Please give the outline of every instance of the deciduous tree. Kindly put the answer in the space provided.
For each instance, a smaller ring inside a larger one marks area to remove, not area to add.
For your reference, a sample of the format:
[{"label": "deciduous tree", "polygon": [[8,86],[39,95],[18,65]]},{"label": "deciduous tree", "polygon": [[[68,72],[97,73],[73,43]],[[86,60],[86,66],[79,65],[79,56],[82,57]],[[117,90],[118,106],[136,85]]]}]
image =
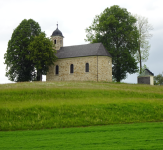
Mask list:
[{"label": "deciduous tree", "polygon": [[28,57],[33,63],[37,71],[37,80],[40,81],[38,80],[42,81],[42,74],[46,75],[47,71],[49,70],[49,66],[55,63],[53,62],[56,61],[57,58],[54,53],[56,52],[54,48],[54,45],[52,41],[48,38],[47,39],[45,33],[41,33],[40,35],[35,37],[34,39],[30,44],[28,48],[30,55],[28,55]]},{"label": "deciduous tree", "polygon": [[154,30],[153,29],[152,25],[148,23],[148,19],[144,17],[136,15],[133,16],[137,19],[137,22],[135,24],[139,32],[138,47],[138,49],[135,55],[136,60],[138,61],[140,65],[139,70],[140,75],[142,72],[142,62],[146,62],[148,60],[150,45],[148,39],[150,39],[152,36],[153,35],[149,33],[150,30]]},{"label": "deciduous tree", "polygon": [[121,80],[126,78],[127,73],[131,74],[137,72],[137,63],[134,57],[135,54],[138,48],[138,31],[135,25],[136,21],[136,18],[131,15],[125,8],[120,8],[119,6],[115,5],[113,6],[105,9],[101,14],[96,16],[92,24],[92,25],[85,29],[87,33],[86,37],[87,37],[86,41],[88,41],[92,43],[96,43],[101,42],[109,52],[112,56],[112,61],[113,65],[112,70],[113,74],[113,78],[115,78],[117,82],[120,82]]},{"label": "deciduous tree", "polygon": [[157,76],[154,76],[154,84],[157,85],[163,85],[163,71],[162,74],[158,74]]},{"label": "deciduous tree", "polygon": [[13,32],[12,35],[11,39],[9,40],[8,45],[7,51],[4,55],[5,62],[3,63],[7,65],[6,68],[6,76],[7,76],[9,80],[17,82],[22,81],[31,81],[35,76],[35,72],[34,65],[32,61],[26,57],[30,53],[28,49],[29,44],[34,40],[34,37],[39,35],[41,31],[41,29],[38,23],[31,19],[28,20],[24,19]]}]

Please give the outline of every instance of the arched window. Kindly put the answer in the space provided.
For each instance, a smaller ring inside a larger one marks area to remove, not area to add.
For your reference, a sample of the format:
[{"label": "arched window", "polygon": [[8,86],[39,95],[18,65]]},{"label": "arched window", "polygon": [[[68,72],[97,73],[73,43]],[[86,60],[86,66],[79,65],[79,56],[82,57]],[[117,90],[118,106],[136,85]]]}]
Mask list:
[{"label": "arched window", "polygon": [[60,40],[60,44],[62,44],[62,40]]},{"label": "arched window", "polygon": [[54,44],[56,44],[56,38],[54,41]]},{"label": "arched window", "polygon": [[85,66],[85,72],[89,72],[89,63],[86,63]]},{"label": "arched window", "polygon": [[60,66],[56,65],[56,70],[55,71],[57,76],[59,73],[59,67]]},{"label": "arched window", "polygon": [[74,65],[72,63],[70,66],[70,73],[73,73],[74,71]]}]

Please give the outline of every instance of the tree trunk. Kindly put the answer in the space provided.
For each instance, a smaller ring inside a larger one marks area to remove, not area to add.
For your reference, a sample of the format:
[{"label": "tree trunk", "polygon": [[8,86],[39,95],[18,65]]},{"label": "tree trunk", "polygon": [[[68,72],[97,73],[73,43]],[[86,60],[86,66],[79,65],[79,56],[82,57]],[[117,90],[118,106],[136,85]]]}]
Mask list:
[{"label": "tree trunk", "polygon": [[37,81],[42,81],[42,75],[41,71],[37,71]]},{"label": "tree trunk", "polygon": [[139,58],[140,68],[140,72],[139,72],[141,75],[142,71],[142,62],[141,57],[140,44],[140,40],[139,43],[139,50],[138,48]]},{"label": "tree trunk", "polygon": [[40,73],[40,81],[42,81],[42,73]]},{"label": "tree trunk", "polygon": [[141,59],[141,55],[140,57],[140,75],[142,72],[142,66]]},{"label": "tree trunk", "polygon": [[[120,65],[119,67],[120,63],[119,58],[121,56],[117,55],[117,65],[118,63],[117,68],[117,82],[120,82],[121,80],[121,74]],[[118,49],[118,48],[117,47],[117,49]]]}]

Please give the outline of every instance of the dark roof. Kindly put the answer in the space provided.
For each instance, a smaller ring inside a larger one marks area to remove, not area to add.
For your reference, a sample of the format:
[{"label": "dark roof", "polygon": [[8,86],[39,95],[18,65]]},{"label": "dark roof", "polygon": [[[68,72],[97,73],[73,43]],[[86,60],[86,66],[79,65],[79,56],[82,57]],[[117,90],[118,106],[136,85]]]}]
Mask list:
[{"label": "dark roof", "polygon": [[62,36],[63,37],[62,33],[58,28],[57,26],[57,29],[53,32],[51,36]]},{"label": "dark roof", "polygon": [[106,56],[113,57],[110,54],[105,48],[102,43],[93,43],[95,44],[91,44],[81,45],[73,46],[61,47],[59,51],[58,49],[56,56],[59,58],[68,58],[77,57],[92,56]]},{"label": "dark roof", "polygon": [[145,70],[149,72],[149,74],[154,76],[154,75],[150,70],[146,69]]},{"label": "dark roof", "polygon": [[150,76],[148,75],[153,76],[154,76],[154,75],[150,70],[146,69],[137,77]]}]

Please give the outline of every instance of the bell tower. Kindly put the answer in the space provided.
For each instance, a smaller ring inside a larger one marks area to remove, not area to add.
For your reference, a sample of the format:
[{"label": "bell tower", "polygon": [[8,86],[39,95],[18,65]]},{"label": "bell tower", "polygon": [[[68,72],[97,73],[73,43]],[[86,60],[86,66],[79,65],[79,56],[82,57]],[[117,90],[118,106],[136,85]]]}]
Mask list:
[{"label": "bell tower", "polygon": [[51,40],[54,42],[56,50],[59,50],[61,46],[62,48],[63,46],[63,41],[64,35],[63,37],[62,33],[58,28],[58,23],[57,25],[57,29],[53,32],[51,36]]}]

